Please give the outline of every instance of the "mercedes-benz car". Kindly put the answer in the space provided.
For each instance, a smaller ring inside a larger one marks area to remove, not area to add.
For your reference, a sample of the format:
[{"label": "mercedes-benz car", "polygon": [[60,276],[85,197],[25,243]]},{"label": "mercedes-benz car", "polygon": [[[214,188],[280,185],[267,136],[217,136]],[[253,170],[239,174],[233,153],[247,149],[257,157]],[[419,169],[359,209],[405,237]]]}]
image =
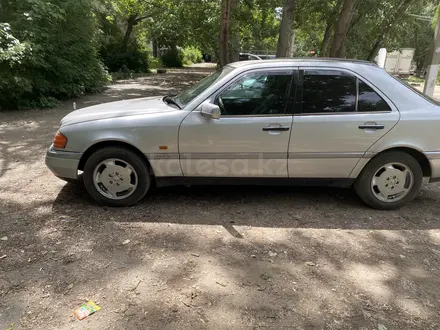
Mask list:
[{"label": "mercedes-benz car", "polygon": [[46,156],[46,164],[55,175],[66,180],[77,179],[81,173],[86,189],[98,203],[113,206],[127,206],[139,202],[148,192],[151,186],[210,184],[307,184],[352,187],[366,204],[379,209],[392,209],[401,207],[415,198],[419,192],[424,178],[432,182],[440,179],[440,108],[438,103],[369,62],[350,60],[312,59],[308,58],[237,62],[227,65],[178,95],[141,98],[97,105],[74,111],[63,118]]}]

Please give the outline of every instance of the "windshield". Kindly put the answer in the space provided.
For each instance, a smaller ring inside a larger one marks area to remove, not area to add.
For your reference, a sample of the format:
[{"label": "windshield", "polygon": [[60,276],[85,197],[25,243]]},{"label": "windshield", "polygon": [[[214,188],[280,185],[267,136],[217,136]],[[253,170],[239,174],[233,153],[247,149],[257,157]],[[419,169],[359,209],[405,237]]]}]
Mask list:
[{"label": "windshield", "polygon": [[184,107],[196,97],[217,81],[230,72],[233,68],[227,66],[219,70],[204,78],[194,85],[186,90],[185,90],[173,98],[182,108]]},{"label": "windshield", "polygon": [[415,88],[406,82],[407,81],[402,80],[395,76],[391,75],[392,77],[409,88],[420,96],[427,100],[428,101],[436,105],[440,105],[440,102],[434,99],[423,93],[419,90]]}]

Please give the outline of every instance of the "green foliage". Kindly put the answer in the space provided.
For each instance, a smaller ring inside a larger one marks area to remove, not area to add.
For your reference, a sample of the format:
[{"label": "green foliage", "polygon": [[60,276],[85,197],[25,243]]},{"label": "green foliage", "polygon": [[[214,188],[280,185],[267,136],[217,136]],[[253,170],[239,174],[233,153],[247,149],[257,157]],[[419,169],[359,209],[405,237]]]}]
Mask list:
[{"label": "green foliage", "polygon": [[[183,1],[178,0],[0,0],[0,108],[52,106],[60,99],[76,96],[101,88],[110,79],[105,69],[110,70],[116,79],[129,78],[147,72],[149,68],[170,67],[181,67],[185,64],[201,62],[201,53],[207,53],[215,58],[219,49],[218,38],[220,22],[220,1],[206,0]],[[431,53],[434,28],[433,23],[420,17],[435,17],[438,0],[358,0],[348,32],[345,44],[345,57],[365,59],[377,41],[389,50],[410,47],[416,49],[415,60],[419,72],[425,67]],[[231,7],[229,46],[231,60],[240,51],[274,51],[277,44],[283,0],[234,0]],[[296,0],[295,17],[293,27],[295,34],[295,56],[308,56],[309,50],[320,52],[325,31],[330,31],[330,44],[343,0]],[[169,49],[156,59],[151,57],[153,39],[157,49]],[[409,2],[411,6],[397,14],[401,6]],[[389,25],[390,30],[383,34]]]},{"label": "green foliage", "polygon": [[281,2],[259,0],[249,3],[241,3],[234,17],[235,21],[237,22],[235,28],[238,32],[240,36],[241,42],[240,48],[247,51],[275,50],[277,44],[280,21],[276,8],[281,5]]},{"label": "green foliage", "polygon": [[200,63],[202,60],[202,54],[200,50],[195,47],[190,46],[183,49],[183,62],[185,65],[189,65],[195,63]]},{"label": "green foliage", "polygon": [[140,50],[135,46],[128,49],[124,52],[121,51],[118,45],[112,45],[107,48],[102,50],[101,51],[101,56],[103,59],[104,63],[110,72],[116,72],[129,70],[137,73],[144,72],[144,73],[149,71],[148,53],[144,52]]},{"label": "green foliage", "polygon": [[171,48],[165,52],[161,57],[161,60],[165,67],[172,68],[179,68],[183,67],[183,60],[184,56],[183,51],[179,48]]},{"label": "green foliage", "polygon": [[18,65],[25,56],[29,49],[28,45],[20,43],[20,41],[11,34],[10,24],[6,23],[0,23],[0,62],[4,64],[8,64],[10,66]]},{"label": "green foliage", "polygon": [[102,64],[98,59],[95,35],[97,30],[89,1],[85,0],[53,0],[49,1],[35,0],[24,0],[12,3],[8,0],[0,0],[0,22],[9,22],[2,25],[0,71],[0,109],[6,109],[23,107],[52,106],[55,99],[59,99],[78,96],[86,92],[96,90],[105,84],[109,78]]},{"label": "green foliage", "polygon": [[435,8],[435,1],[425,0],[417,0],[401,15],[397,16],[396,13],[401,5],[406,2],[403,0],[362,0],[358,8],[350,29],[346,45],[347,51],[347,57],[363,59],[366,59],[374,44],[381,36],[385,27],[389,24],[392,26],[390,32],[381,43],[381,47],[385,47],[389,52],[401,48],[416,48],[415,61],[419,69],[422,67],[426,61],[430,46],[433,40],[434,30],[430,22],[412,15],[418,15],[424,17],[430,17],[434,16]]},{"label": "green foliage", "polygon": [[160,48],[167,47],[175,48],[177,44],[182,47],[193,46],[204,52],[213,54],[218,48],[218,37],[220,9],[220,1],[206,0],[189,1],[173,0],[153,0],[156,10],[150,10],[154,15],[151,20],[146,20],[139,24],[138,29],[142,28],[148,30],[151,37],[157,40]]},{"label": "green foliage", "polygon": [[159,57],[155,58],[151,57],[149,59],[149,68],[151,69],[155,69],[162,68],[163,66],[163,64],[160,58]]}]

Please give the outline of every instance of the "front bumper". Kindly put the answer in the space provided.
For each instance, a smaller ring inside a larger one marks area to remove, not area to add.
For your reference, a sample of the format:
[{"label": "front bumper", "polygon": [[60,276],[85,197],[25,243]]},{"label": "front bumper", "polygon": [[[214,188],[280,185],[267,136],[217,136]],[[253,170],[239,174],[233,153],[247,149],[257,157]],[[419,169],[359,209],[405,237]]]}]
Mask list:
[{"label": "front bumper", "polygon": [[47,152],[45,161],[46,165],[51,171],[54,175],[61,178],[70,179],[78,179],[78,167],[82,153],[54,150],[52,145]]}]

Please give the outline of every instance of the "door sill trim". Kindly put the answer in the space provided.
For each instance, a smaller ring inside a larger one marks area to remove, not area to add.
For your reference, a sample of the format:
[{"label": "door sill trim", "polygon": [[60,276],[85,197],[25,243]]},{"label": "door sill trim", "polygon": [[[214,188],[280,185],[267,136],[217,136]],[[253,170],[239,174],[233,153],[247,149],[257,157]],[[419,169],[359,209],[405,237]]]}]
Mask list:
[{"label": "door sill trim", "polygon": [[180,185],[261,185],[276,186],[280,185],[289,186],[325,186],[346,188],[351,187],[355,179],[345,178],[271,178],[251,177],[253,178],[231,177],[156,177],[156,183],[157,187],[173,186]]}]

